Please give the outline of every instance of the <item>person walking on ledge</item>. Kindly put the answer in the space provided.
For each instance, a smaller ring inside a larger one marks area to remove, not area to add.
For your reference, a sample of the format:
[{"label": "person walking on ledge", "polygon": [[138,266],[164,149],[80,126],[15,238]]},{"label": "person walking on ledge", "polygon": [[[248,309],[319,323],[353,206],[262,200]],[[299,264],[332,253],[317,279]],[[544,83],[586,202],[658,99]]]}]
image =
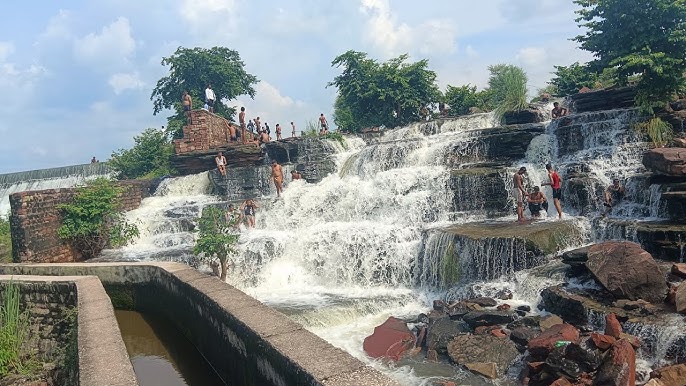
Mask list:
[{"label": "person walking on ledge", "polygon": [[525,222],[524,211],[524,198],[528,195],[523,185],[523,175],[527,172],[525,167],[520,167],[520,168],[513,178],[513,195],[516,201],[517,206],[517,210],[518,222]]},{"label": "person walking on ledge", "polygon": [[214,112],[214,106],[216,97],[211,85],[209,83],[205,91],[206,104],[208,105],[208,111],[212,113]]},{"label": "person walking on ledge", "polygon": [[558,173],[554,170],[552,164],[548,163],[546,166],[546,170],[548,171],[549,182],[542,183],[541,185],[548,185],[552,188],[552,192],[553,202],[558,214],[558,218],[562,218],[563,213],[561,207],[561,184],[562,180]]}]

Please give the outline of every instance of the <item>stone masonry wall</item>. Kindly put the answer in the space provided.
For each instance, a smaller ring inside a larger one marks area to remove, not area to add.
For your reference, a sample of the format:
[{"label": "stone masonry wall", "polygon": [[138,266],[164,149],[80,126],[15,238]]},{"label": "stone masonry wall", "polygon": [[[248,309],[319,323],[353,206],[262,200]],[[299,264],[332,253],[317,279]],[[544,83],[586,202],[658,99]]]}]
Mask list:
[{"label": "stone masonry wall", "polygon": [[[57,230],[61,225],[61,215],[56,206],[69,202],[76,192],[76,188],[62,188],[45,190],[20,192],[10,195],[10,204],[11,208],[10,223],[12,237],[13,257],[13,262],[68,262],[79,261],[82,257],[58,237]],[[126,181],[118,183],[125,189],[120,198],[121,207],[126,211],[139,207],[142,199],[149,196],[154,183],[153,181]]]},{"label": "stone masonry wall", "polygon": [[178,139],[173,141],[176,155],[197,152],[202,152],[225,147],[229,144],[229,122],[221,116],[211,113],[205,110],[193,110],[191,113],[192,124],[183,127],[183,139]]}]

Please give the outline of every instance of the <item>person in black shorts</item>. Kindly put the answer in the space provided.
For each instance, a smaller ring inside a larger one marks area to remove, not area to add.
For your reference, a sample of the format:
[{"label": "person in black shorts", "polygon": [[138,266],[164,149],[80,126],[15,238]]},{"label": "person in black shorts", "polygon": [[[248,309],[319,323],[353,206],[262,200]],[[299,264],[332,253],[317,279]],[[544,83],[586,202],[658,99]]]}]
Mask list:
[{"label": "person in black shorts", "polygon": [[605,200],[603,204],[606,208],[603,214],[604,217],[613,210],[611,209],[621,201],[625,194],[625,188],[620,185],[619,179],[614,179],[612,185],[608,186],[604,193],[604,198]]},{"label": "person in black shorts", "polygon": [[562,211],[560,202],[562,198],[561,187],[562,179],[558,173],[554,170],[552,165],[549,163],[545,166],[548,172],[549,182],[542,183],[541,185],[548,185],[552,188],[552,192],[553,202],[556,209],[558,213],[558,217],[562,219]]},{"label": "person in black shorts", "polygon": [[533,192],[529,195],[527,200],[529,209],[532,217],[536,218],[540,217],[541,210],[545,210],[547,213],[548,205],[546,197],[543,194],[538,186],[533,186]]}]

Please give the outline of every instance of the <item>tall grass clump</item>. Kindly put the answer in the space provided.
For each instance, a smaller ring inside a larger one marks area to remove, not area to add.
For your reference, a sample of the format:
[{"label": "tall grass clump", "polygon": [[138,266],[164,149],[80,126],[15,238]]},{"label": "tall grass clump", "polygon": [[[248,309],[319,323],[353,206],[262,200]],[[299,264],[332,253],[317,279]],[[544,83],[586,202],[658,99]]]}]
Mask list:
[{"label": "tall grass clump", "polygon": [[674,133],[672,125],[658,117],[654,117],[647,121],[635,124],[634,127],[637,131],[645,133],[656,147],[664,147],[673,139]]},{"label": "tall grass clump", "polygon": [[27,343],[29,336],[29,319],[27,311],[20,312],[20,293],[18,285],[10,281],[5,287],[2,298],[2,305],[0,305],[0,378],[12,373],[17,374],[29,374],[34,371],[37,363],[31,356],[26,354],[22,348]]},{"label": "tall grass clump", "polygon": [[488,67],[491,74],[489,80],[489,87],[491,95],[491,99],[494,106],[496,115],[502,117],[505,113],[510,111],[517,112],[528,108],[527,95],[527,86],[528,78],[524,70],[519,67],[512,65],[501,64]]},{"label": "tall grass clump", "polygon": [[0,216],[0,263],[12,263],[12,248],[11,239],[10,224],[8,220]]}]

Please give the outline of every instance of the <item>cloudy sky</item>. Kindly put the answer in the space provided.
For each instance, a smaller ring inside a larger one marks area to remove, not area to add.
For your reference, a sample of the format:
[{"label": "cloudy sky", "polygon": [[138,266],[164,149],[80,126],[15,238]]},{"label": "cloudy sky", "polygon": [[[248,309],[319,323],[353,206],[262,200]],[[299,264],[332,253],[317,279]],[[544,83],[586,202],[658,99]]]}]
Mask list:
[{"label": "cloudy sky", "polygon": [[470,83],[483,88],[488,78],[487,65],[502,63],[520,64],[528,73],[532,92],[546,85],[554,65],[566,65],[591,58],[568,39],[580,33],[574,21],[574,6],[571,0],[429,0],[424,2],[390,0],[137,0],[40,0],[6,2],[0,15],[0,86],[5,96],[0,108],[0,173],[46,168],[88,162],[92,156],[105,161],[114,150],[132,146],[132,137],[148,127],[164,126],[167,111],[153,117],[150,93],[157,80],[168,72],[160,63],[162,58],[171,54],[179,47],[201,47],[224,46],[239,51],[248,72],[260,78],[255,99],[241,98],[228,104],[247,107],[249,117],[259,116],[271,125],[295,121],[299,129],[322,112],[331,117],[335,90],[324,86],[340,72],[330,64],[334,57],[350,49],[367,52],[371,58],[384,60],[407,52],[413,60],[428,58],[430,68],[437,72],[440,87]]}]

